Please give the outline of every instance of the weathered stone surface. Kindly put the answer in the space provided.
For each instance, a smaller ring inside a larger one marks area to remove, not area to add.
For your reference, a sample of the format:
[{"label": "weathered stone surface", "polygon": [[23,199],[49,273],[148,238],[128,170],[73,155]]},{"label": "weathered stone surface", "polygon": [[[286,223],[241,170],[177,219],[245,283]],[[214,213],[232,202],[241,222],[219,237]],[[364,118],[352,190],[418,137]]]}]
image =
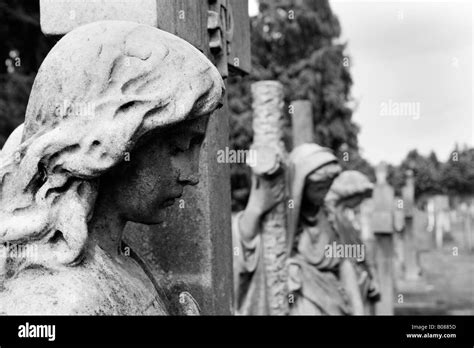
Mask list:
[{"label": "weathered stone surface", "polygon": [[232,245],[230,225],[230,174],[228,164],[217,163],[217,149],[222,149],[228,146],[228,140],[227,105],[225,101],[223,108],[215,112],[211,117],[201,152],[199,167],[200,181],[197,186],[185,188],[182,197],[174,205],[162,211],[162,219],[165,223],[154,226],[146,226],[130,222],[126,229],[127,239],[134,243],[139,243],[138,250],[142,251],[145,259],[163,287],[172,302],[179,301],[180,292],[189,291],[197,301],[203,315],[228,315],[232,313]]},{"label": "weathered stone surface", "polygon": [[[232,278],[227,276],[232,272],[232,257],[230,227],[230,172],[229,165],[216,162],[216,152],[227,147],[229,130],[227,105],[224,100],[224,107],[216,112],[210,117],[208,129],[200,157],[200,182],[194,189],[185,188],[180,203],[166,209],[165,215],[166,224],[151,226],[128,222],[126,230],[126,240],[137,249],[149,265],[149,269],[167,290],[167,296],[176,300],[183,291],[190,291],[198,301],[203,314],[230,314],[232,306]],[[250,24],[248,18],[248,4],[246,0],[155,0],[157,11],[148,11],[149,6],[139,0],[133,0],[133,4],[136,9],[146,11],[141,18],[126,18],[141,23],[151,14],[157,14],[157,27],[180,37],[192,44],[204,53],[216,65],[226,71],[225,63],[227,59],[232,73],[250,73]],[[209,47],[210,36],[218,31],[230,32],[227,38],[228,47],[216,55]],[[217,29],[209,30],[208,26],[209,10],[219,8]],[[100,3],[101,10],[93,14],[94,20],[113,19],[114,9],[111,13],[103,10],[106,4]],[[77,13],[86,17],[75,22],[90,21],[90,10]],[[59,16],[67,17],[73,8],[65,5]],[[57,1],[49,0],[46,5],[54,7]],[[180,235],[173,232],[180,230]],[[163,215],[157,211],[156,215]]]},{"label": "weathered stone surface", "polygon": [[[16,314],[166,314],[170,307],[138,255],[127,247],[120,249],[123,229],[127,221],[154,224],[163,221],[159,211],[181,196],[185,186],[198,183],[197,170],[200,144],[205,134],[208,117],[221,103],[224,85],[218,71],[204,55],[184,40],[155,28],[130,22],[106,21],[85,25],[72,31],[58,42],[43,63],[35,80],[27,110],[22,138],[16,135],[9,141],[8,150],[0,153],[0,242],[11,245],[0,269],[0,313]],[[184,296],[184,312],[195,312],[190,296]],[[20,245],[27,249],[23,255],[14,251]]]},{"label": "weathered stone surface", "polygon": [[159,14],[156,0],[141,0],[138,7],[136,0],[122,0],[118,1],[110,0],[40,0],[40,19],[42,32],[48,35],[63,35],[80,26],[86,24],[101,20],[126,20],[157,27]]},{"label": "weathered stone surface", "polygon": [[302,144],[307,143],[314,143],[314,135],[313,112],[312,103],[308,100],[296,100],[291,102],[290,109],[292,108],[291,117],[292,115],[293,141],[293,147],[296,147]]},{"label": "weathered stone surface", "polygon": [[156,27],[183,38],[203,52],[207,51],[211,31],[207,31],[208,18],[214,23],[215,33],[227,38],[223,44],[222,51],[223,58],[219,64],[227,77],[227,63],[233,73],[250,73],[251,67],[250,44],[250,23],[248,17],[248,0],[209,0],[212,3],[217,3],[215,7],[219,8],[214,17],[209,17],[208,10],[208,0],[68,0],[40,0],[41,27],[43,34],[61,36],[82,25],[102,20],[125,20]]},{"label": "weathered stone surface", "polygon": [[[257,165],[252,169],[256,175],[284,175],[285,165],[287,155],[283,143],[282,125],[283,117],[283,86],[277,81],[261,81],[252,84],[253,107],[254,115],[253,121],[254,139],[251,149],[257,153]],[[265,268],[266,290],[269,315],[285,315],[289,313],[287,273],[288,243],[286,237],[287,233],[286,212],[286,202],[282,201],[263,217],[261,225],[262,230],[263,256]],[[280,184],[284,186],[284,181]]]},{"label": "weathered stone surface", "polygon": [[[229,147],[229,114],[225,100],[223,108],[211,116],[206,137],[201,153],[200,163],[201,181],[194,189],[185,189],[181,202],[166,210],[166,223],[158,226],[140,226],[136,224],[129,224],[127,231],[127,240],[133,239],[143,250],[151,269],[165,281],[169,297],[176,299],[182,291],[190,291],[199,303],[203,314],[223,314],[227,315],[232,313],[232,276],[232,256],[230,226],[230,169],[228,163],[218,163],[217,153]],[[216,1],[174,0],[159,0],[159,27],[176,34],[199,48],[225,73],[227,57],[224,50],[216,52],[209,47],[209,37],[219,31],[224,31],[231,22],[235,30],[230,43],[230,50],[240,58],[240,73],[244,68],[242,61],[250,62],[248,12],[246,1],[219,1],[221,16],[216,28],[210,30],[206,23],[208,16],[208,10],[215,9]],[[233,11],[227,12],[228,5],[235,10],[237,2],[237,13]],[[179,237],[172,232],[177,230],[181,231]],[[184,13],[186,20],[179,20]],[[250,70],[248,63],[245,69]],[[226,12],[226,18],[222,18]]]},{"label": "weathered stone surface", "polygon": [[250,24],[248,12],[248,0],[228,0],[232,10],[231,11],[233,26],[231,45],[228,58],[228,62],[231,72],[237,71],[239,73],[251,73],[251,52],[250,45],[251,47],[250,32]]}]

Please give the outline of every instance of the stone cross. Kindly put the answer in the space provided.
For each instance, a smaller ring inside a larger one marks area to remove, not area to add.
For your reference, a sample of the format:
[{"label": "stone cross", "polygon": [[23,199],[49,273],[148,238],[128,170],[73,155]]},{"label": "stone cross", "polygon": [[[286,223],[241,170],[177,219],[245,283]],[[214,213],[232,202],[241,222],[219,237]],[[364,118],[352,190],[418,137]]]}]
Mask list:
[{"label": "stone cross", "polygon": [[[201,153],[200,166],[200,182],[197,187],[185,190],[182,199],[163,214],[163,220],[167,223],[155,227],[129,223],[126,241],[147,263],[151,273],[161,279],[165,279],[162,284],[172,301],[186,301],[180,295],[189,291],[197,301],[202,314],[232,314],[232,247],[230,221],[230,171],[228,165],[217,163],[217,151],[227,148],[229,136],[228,109],[226,100],[224,106],[211,117]],[[219,69],[224,78],[230,73],[244,74],[250,72],[250,29],[247,0],[134,0],[107,1],[40,0],[41,28],[46,35],[61,36],[81,25],[100,20],[127,20],[156,27],[181,37],[202,51]]]},{"label": "stone cross", "polygon": [[[257,162],[252,171],[259,176],[267,176],[284,175],[284,165],[287,156],[283,142],[283,114],[282,109],[284,104],[283,99],[283,86],[277,81],[263,81],[252,84],[253,107],[254,113],[253,124],[254,140],[250,151],[256,151]],[[286,259],[287,261],[286,214],[286,205],[284,200],[264,216],[262,223],[262,234],[266,284],[267,306],[269,315],[285,315],[289,313]],[[280,184],[285,185],[284,179]]]},{"label": "stone cross", "polygon": [[371,228],[375,236],[376,243],[375,254],[376,263],[381,289],[381,300],[375,304],[375,311],[377,315],[392,315],[394,312],[394,245],[393,241],[394,223],[393,218],[394,206],[394,189],[386,182],[387,170],[387,165],[381,162],[376,169],[376,173],[377,181],[373,191],[373,209],[371,223]]},{"label": "stone cross", "polygon": [[314,135],[313,112],[312,103],[308,100],[296,100],[291,102],[290,107],[290,113],[292,116],[293,140],[293,147],[296,147],[302,144],[307,143],[314,143]]}]

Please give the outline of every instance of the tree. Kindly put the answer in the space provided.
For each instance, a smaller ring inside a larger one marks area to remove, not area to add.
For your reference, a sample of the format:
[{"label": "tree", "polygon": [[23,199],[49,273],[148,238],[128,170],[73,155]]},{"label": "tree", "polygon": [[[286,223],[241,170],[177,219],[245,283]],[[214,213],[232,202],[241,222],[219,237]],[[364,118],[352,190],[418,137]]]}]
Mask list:
[{"label": "tree", "polygon": [[[340,27],[338,19],[332,12],[328,0],[260,0],[260,15],[251,18],[251,44],[253,69],[251,75],[244,78],[229,78],[229,102],[231,114],[231,146],[235,149],[247,149],[252,141],[251,118],[251,103],[250,84],[255,81],[268,79],[279,80],[284,86],[286,103],[298,99],[309,99],[313,105],[315,130],[315,142],[337,151],[344,143],[354,153],[358,150],[357,137],[359,129],[351,120],[352,111],[348,105],[350,101],[350,89],[352,82],[348,67],[348,58],[344,55],[345,46],[333,42],[340,36]],[[244,170],[242,164],[232,167],[232,183],[234,208],[244,207],[249,185],[248,170]],[[291,148],[291,118],[286,114],[285,132],[287,145]]]},{"label": "tree", "polygon": [[3,0],[0,4],[0,58],[1,62],[0,67],[0,148],[2,147],[9,134],[23,121],[30,92],[37,71],[44,58],[54,44],[54,39],[45,37],[40,30],[39,13],[39,2],[28,0]]},{"label": "tree", "polygon": [[389,170],[388,180],[394,187],[398,195],[401,193],[401,188],[405,185],[406,179],[406,173],[409,169],[413,170],[415,181],[415,196],[419,197],[426,194],[430,195],[443,193],[443,189],[440,183],[440,172],[441,164],[438,160],[436,155],[433,151],[426,157],[418,153],[419,152],[415,149],[408,152],[406,158],[402,161],[400,165],[396,167],[392,166]]},{"label": "tree", "polygon": [[474,148],[469,148],[466,146],[461,150],[458,145],[456,145],[450,155],[446,163],[442,165],[440,176],[440,185],[445,188],[448,193],[463,195],[474,195]]}]

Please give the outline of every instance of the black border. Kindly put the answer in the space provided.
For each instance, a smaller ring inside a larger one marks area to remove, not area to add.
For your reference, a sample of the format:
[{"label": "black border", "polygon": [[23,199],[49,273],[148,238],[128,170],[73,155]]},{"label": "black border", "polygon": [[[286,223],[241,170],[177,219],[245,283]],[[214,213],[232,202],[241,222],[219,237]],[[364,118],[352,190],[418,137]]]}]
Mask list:
[{"label": "black border", "polygon": [[[316,348],[324,344],[379,344],[398,344],[430,347],[440,345],[474,347],[474,316],[384,316],[348,317],[324,316],[302,317],[249,317],[235,316],[157,317],[129,317],[35,316],[31,317],[19,316],[0,316],[0,348],[6,348],[18,345],[55,346],[67,344],[76,344],[119,345],[136,346],[148,344],[154,345],[187,344],[194,346],[201,344],[214,344],[218,345],[239,344],[247,346],[253,344],[260,346],[283,344],[289,346],[308,345]],[[45,338],[18,338],[18,327],[26,323],[39,325],[52,324],[56,325],[56,341],[50,342]],[[406,338],[408,333],[456,333],[456,338],[435,339],[431,338]],[[438,329],[422,331],[413,329],[411,325],[455,325],[455,329]]]}]

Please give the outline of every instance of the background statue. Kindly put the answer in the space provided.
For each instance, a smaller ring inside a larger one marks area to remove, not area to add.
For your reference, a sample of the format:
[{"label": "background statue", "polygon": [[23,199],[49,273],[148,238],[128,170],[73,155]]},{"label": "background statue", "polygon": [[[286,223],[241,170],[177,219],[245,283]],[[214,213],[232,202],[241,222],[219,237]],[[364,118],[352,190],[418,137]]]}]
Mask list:
[{"label": "background statue", "polygon": [[[0,156],[0,243],[4,244],[0,258],[0,314],[167,314],[166,303],[141,264],[120,251],[122,231],[127,221],[149,224],[159,223],[158,210],[170,205],[182,194],[184,186],[197,184],[198,158],[209,115],[220,105],[224,90],[224,84],[217,70],[204,55],[184,40],[155,28],[130,22],[102,21],[79,27],[62,38],[47,56],[38,73],[30,97],[23,129],[15,132]],[[22,253],[14,252],[21,246]]]},{"label": "background statue", "polygon": [[[302,144],[294,149],[290,156],[290,170],[288,183],[291,187],[291,195],[288,203],[288,243],[289,255],[287,271],[288,277],[290,315],[338,315],[363,314],[363,308],[355,271],[352,263],[344,258],[326,256],[326,247],[334,242],[339,243],[343,242],[329,220],[324,204],[324,200],[333,181],[339,174],[341,169],[337,159],[331,151],[316,144]],[[234,250],[234,270],[237,314],[266,314],[262,304],[266,302],[264,287],[266,273],[263,266],[261,221],[264,215],[277,204],[283,200],[285,196],[281,177],[270,179],[253,177],[251,192],[246,209],[234,216],[232,229]]]},{"label": "background statue", "polygon": [[341,168],[332,152],[328,149],[315,144],[308,143],[296,147],[290,155],[291,177],[291,202],[295,205],[289,209],[289,234],[291,248],[288,271],[289,275],[289,288],[294,296],[289,312],[294,315],[341,315],[362,314],[363,308],[354,268],[351,262],[346,259],[332,255],[326,255],[327,247],[334,243],[339,244],[343,242],[331,223],[324,202],[326,196],[333,182],[341,172]]},{"label": "background statue", "polygon": [[352,255],[349,259],[354,265],[363,302],[364,302],[365,314],[373,314],[373,303],[379,300],[380,296],[377,274],[374,262],[373,242],[372,238],[367,238],[370,233],[370,222],[362,211],[362,206],[367,199],[371,197],[374,185],[370,181],[365,175],[357,171],[349,170],[341,173],[334,181],[325,199],[327,207],[330,212],[330,217],[343,243],[354,248],[361,248],[362,252],[361,255]]}]

